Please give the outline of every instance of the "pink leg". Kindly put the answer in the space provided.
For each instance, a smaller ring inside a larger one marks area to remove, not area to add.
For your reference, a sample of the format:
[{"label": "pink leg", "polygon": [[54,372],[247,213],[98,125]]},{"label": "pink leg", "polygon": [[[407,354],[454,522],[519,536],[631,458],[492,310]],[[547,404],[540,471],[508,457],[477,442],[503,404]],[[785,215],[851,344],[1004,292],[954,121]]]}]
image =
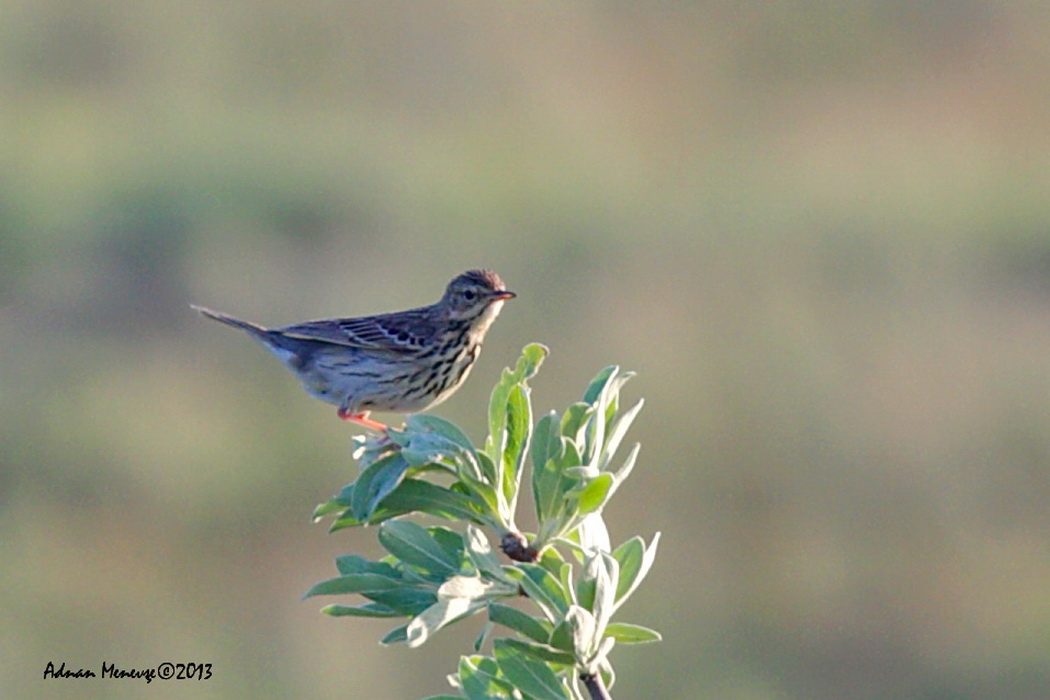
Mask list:
[{"label": "pink leg", "polygon": [[385,432],[389,428],[385,424],[368,418],[368,412],[364,412],[357,414],[353,414],[341,408],[337,410],[337,414],[343,421],[353,422],[376,431]]}]

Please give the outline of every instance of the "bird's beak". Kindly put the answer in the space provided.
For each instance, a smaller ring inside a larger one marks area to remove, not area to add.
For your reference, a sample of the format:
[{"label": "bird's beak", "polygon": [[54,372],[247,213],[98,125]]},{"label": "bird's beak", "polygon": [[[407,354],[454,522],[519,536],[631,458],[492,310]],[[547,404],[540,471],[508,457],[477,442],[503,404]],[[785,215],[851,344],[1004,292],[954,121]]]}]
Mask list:
[{"label": "bird's beak", "polygon": [[513,292],[508,291],[504,290],[505,291],[494,292],[491,298],[495,301],[503,301],[515,298],[517,295]]}]

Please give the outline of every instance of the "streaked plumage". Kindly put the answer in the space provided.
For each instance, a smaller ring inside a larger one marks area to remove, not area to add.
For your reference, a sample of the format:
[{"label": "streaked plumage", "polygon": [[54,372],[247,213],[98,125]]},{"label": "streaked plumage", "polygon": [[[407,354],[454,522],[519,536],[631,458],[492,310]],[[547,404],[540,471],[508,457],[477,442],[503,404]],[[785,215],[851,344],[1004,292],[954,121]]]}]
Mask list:
[{"label": "streaked plumage", "polygon": [[340,417],[377,429],[386,429],[383,424],[366,418],[372,410],[410,413],[422,411],[444,401],[463,383],[479,354],[484,337],[506,301],[516,295],[506,290],[497,273],[487,270],[471,270],[452,279],[440,300],[432,305],[394,313],[355,318],[315,320],[271,330],[204,307],[192,306],[206,316],[248,332],[294,372],[310,395],[338,406]]}]

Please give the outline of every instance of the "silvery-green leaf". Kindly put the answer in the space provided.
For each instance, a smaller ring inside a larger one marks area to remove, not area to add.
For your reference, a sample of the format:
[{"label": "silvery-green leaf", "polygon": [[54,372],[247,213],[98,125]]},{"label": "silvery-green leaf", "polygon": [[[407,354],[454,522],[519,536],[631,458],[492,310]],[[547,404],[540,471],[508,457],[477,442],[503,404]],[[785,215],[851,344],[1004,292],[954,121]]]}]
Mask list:
[{"label": "silvery-green leaf", "polygon": [[552,630],[548,643],[552,648],[560,649],[578,656],[579,653],[575,646],[574,634],[572,625],[567,619],[563,619]]},{"label": "silvery-green leaf", "polygon": [[573,666],[576,660],[573,654],[552,647],[545,643],[536,643],[503,637],[495,642],[506,649],[512,649],[532,658],[545,663],[551,663],[563,666]]},{"label": "silvery-green leaf", "polygon": [[405,624],[393,629],[389,632],[381,639],[380,644],[385,645],[389,645],[406,641],[407,635],[407,624]]},{"label": "silvery-green leaf", "polygon": [[589,608],[594,615],[598,635],[602,635],[616,607],[616,592],[619,575],[619,564],[611,555],[606,552],[600,551],[587,562],[584,576],[595,581],[593,605]]},{"label": "silvery-green leaf", "polygon": [[603,519],[599,513],[591,513],[584,518],[576,530],[576,537],[581,547],[585,550],[597,550],[609,552],[611,546],[609,534]]},{"label": "silvery-green leaf", "polygon": [[621,415],[614,423],[605,440],[597,467],[601,470],[605,470],[620,444],[628,429],[644,404],[644,400],[640,399],[637,403]]},{"label": "silvery-green leaf", "polygon": [[471,598],[459,598],[453,597],[440,599],[414,617],[407,626],[406,635],[406,640],[409,647],[414,648],[424,644],[429,637],[444,627],[472,614],[484,606],[484,601]]},{"label": "silvery-green leaf", "polygon": [[597,672],[601,663],[607,660],[608,655],[615,645],[616,641],[613,637],[606,637],[602,639],[593,655],[588,661],[587,667],[590,672]]},{"label": "silvery-green leaf", "polygon": [[322,613],[335,617],[342,616],[371,617],[381,618],[390,617],[402,617],[401,613],[386,606],[375,603],[367,603],[359,606],[352,606],[336,604],[328,605],[321,609]]},{"label": "silvery-green leaf", "polygon": [[593,416],[594,411],[593,407],[585,403],[574,403],[568,407],[562,417],[560,429],[561,434],[572,442],[577,448],[577,454],[582,455],[586,442],[585,432],[588,420]]},{"label": "silvery-green leaf", "polygon": [[473,646],[475,653],[479,652],[494,628],[493,622],[489,621],[482,626],[482,630],[475,639]]},{"label": "silvery-green leaf", "polygon": [[603,472],[588,483],[580,490],[577,499],[579,515],[583,515],[599,511],[605,504],[613,484],[614,478],[610,473]]},{"label": "silvery-green leaf", "polygon": [[572,633],[573,647],[578,658],[588,659],[597,648],[599,640],[597,627],[595,619],[591,612],[579,606],[574,605],[569,608],[565,615],[566,620]]},{"label": "silvery-green leaf", "polygon": [[592,479],[598,476],[601,472],[596,467],[588,465],[581,465],[567,468],[563,470],[564,474],[570,477],[578,479]]},{"label": "silvery-green leaf", "polygon": [[373,524],[377,518],[387,519],[412,512],[419,512],[447,519],[483,522],[480,512],[485,508],[480,499],[437,485],[425,480],[408,478],[402,481],[397,488],[386,496],[370,520]]},{"label": "silvery-green leaf", "polygon": [[662,637],[659,632],[639,625],[624,623],[618,623],[614,622],[609,624],[606,628],[605,634],[614,638],[619,642],[629,644],[646,643],[660,641]]},{"label": "silvery-green leaf", "polygon": [[402,581],[398,579],[373,573],[360,573],[340,576],[326,580],[314,585],[303,595],[303,599],[319,595],[336,595],[357,593],[368,596],[373,593],[397,588],[403,585]]},{"label": "silvery-green leaf", "polygon": [[501,676],[499,668],[494,659],[483,657],[473,656],[471,657],[461,657],[458,676],[461,689],[469,700],[499,700],[516,697],[515,690],[513,684]]},{"label": "silvery-green leaf", "polygon": [[459,570],[459,562],[451,559],[446,551],[438,544],[427,530],[414,522],[400,520],[386,522],[380,527],[378,537],[380,542],[389,552],[403,561],[440,576],[449,576]]},{"label": "silvery-green leaf", "polygon": [[373,463],[363,471],[355,482],[351,500],[351,512],[357,520],[366,521],[385,496],[394,490],[400,482],[409,466],[399,452],[395,452]]},{"label": "silvery-green leaf", "polygon": [[399,572],[391,565],[385,562],[371,561],[355,554],[336,556],[336,566],[339,572],[344,575],[370,573],[397,580],[400,576]]},{"label": "silvery-green leaf", "polygon": [[643,539],[636,536],[620,545],[611,553],[620,565],[620,575],[617,587],[616,597],[618,602],[624,598],[638,576],[640,572],[645,550]]},{"label": "silvery-green leaf", "polygon": [[617,594],[617,607],[621,606],[639,586],[648,573],[654,561],[661,533],[657,532],[648,547],[645,547],[640,562],[636,565],[632,563],[630,568],[637,569],[627,590],[621,593],[622,587],[618,587]]},{"label": "silvery-green leaf", "polygon": [[552,622],[559,618],[569,606],[569,595],[562,587],[559,581],[549,572],[539,565],[519,563],[514,569],[507,570],[508,575],[518,582],[526,593],[541,609]]},{"label": "silvery-green leaf", "polygon": [[483,531],[472,525],[468,525],[466,534],[467,554],[472,563],[479,572],[494,580],[510,581],[503,570],[500,560],[493,550]]},{"label": "silvery-green leaf", "polygon": [[547,643],[549,639],[552,627],[548,621],[535,618],[516,608],[493,602],[488,607],[489,618],[492,622],[502,625],[538,642]]},{"label": "silvery-green leaf", "polygon": [[469,438],[453,423],[432,414],[413,414],[407,417],[406,432],[426,432],[438,434],[457,445],[465,451],[474,451],[474,447]]},{"label": "silvery-green leaf", "polygon": [[584,402],[591,405],[595,404],[610,382],[619,371],[619,366],[612,365],[604,368],[594,377],[584,392],[583,399]]},{"label": "silvery-green leaf", "polygon": [[568,692],[562,682],[547,664],[529,657],[513,647],[506,645],[503,640],[495,640],[494,653],[501,672],[516,688],[538,700],[571,700]]}]

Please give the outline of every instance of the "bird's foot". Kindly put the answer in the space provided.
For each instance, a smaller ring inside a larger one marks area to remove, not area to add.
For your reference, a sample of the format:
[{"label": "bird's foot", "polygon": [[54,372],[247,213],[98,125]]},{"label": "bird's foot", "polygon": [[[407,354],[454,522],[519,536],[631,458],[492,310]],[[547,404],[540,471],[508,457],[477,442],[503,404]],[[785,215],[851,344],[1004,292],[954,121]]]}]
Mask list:
[{"label": "bird's foot", "polygon": [[384,423],[370,419],[367,412],[363,413],[355,414],[341,408],[339,408],[337,414],[340,419],[349,422],[353,422],[373,430],[381,432],[385,434],[388,428]]}]

